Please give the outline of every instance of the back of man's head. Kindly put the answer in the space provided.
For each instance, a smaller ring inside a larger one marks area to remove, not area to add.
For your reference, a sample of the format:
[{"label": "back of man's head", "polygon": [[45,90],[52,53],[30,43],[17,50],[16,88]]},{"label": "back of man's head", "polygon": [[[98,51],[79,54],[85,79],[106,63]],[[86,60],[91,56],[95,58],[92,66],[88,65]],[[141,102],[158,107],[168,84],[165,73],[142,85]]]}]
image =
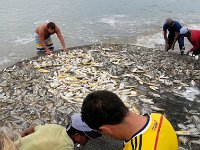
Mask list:
[{"label": "back of man's head", "polygon": [[54,22],[50,22],[47,24],[47,28],[51,28],[52,30],[55,29],[55,25],[56,26]]},{"label": "back of man's head", "polygon": [[103,125],[113,125],[121,123],[128,112],[129,110],[117,95],[111,92],[107,91],[97,91],[89,94],[84,100],[81,111],[83,121],[87,123],[90,128],[99,130],[98,129]]}]

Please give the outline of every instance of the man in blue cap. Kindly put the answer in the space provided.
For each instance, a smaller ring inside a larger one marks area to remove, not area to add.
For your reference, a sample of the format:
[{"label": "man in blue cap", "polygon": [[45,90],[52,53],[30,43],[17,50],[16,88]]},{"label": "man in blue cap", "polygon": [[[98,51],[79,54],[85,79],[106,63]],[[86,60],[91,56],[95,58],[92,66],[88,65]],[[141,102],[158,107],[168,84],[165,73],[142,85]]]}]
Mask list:
[{"label": "man in blue cap", "polygon": [[[185,48],[184,45],[184,38],[183,36],[179,34],[182,27],[178,21],[174,21],[170,18],[168,18],[167,20],[166,18],[166,22],[163,26],[163,32],[165,43],[165,50],[167,51],[171,49],[174,50],[175,44],[177,40],[178,40],[180,51],[182,56],[184,53]],[[169,33],[167,37],[167,29]]]}]

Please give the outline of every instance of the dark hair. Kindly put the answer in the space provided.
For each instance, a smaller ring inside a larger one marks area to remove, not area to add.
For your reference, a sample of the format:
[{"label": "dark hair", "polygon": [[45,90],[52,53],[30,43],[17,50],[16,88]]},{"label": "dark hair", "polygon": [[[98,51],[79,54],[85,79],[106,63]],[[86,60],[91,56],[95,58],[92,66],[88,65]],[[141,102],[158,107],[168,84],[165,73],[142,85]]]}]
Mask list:
[{"label": "dark hair", "polygon": [[184,33],[184,36],[189,37],[191,36],[191,31],[189,29],[188,31],[185,35]]},{"label": "dark hair", "polygon": [[52,30],[55,29],[55,23],[54,22],[50,22],[47,24],[47,28],[51,28]]},{"label": "dark hair", "polygon": [[66,128],[67,130],[67,134],[70,136],[77,134],[77,133],[83,136],[85,135],[83,131],[80,131],[76,129],[71,126],[71,123],[69,123]]},{"label": "dark hair", "polygon": [[108,124],[113,125],[121,123],[128,112],[129,111],[128,109],[119,97],[115,94],[111,92],[107,91],[103,90],[105,91],[99,91],[93,92],[86,96],[86,97],[83,102],[83,104],[81,110],[82,118],[83,120],[90,128],[98,130],[100,126]]}]

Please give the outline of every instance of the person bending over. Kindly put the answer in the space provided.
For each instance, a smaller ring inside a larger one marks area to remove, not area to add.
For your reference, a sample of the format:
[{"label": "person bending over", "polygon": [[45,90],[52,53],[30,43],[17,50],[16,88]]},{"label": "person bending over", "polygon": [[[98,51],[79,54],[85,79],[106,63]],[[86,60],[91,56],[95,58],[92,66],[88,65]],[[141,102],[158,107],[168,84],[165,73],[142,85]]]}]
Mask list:
[{"label": "person bending over", "polygon": [[191,52],[195,55],[199,55],[200,53],[200,30],[196,30],[188,29],[187,27],[183,27],[182,29],[181,27],[180,34],[182,34],[185,38],[186,36],[189,41],[193,46],[190,50],[187,51],[187,55],[188,54]]},{"label": "person bending over", "polygon": [[[73,114],[71,117],[71,123],[68,124],[66,128],[56,124],[50,124],[42,125],[31,127],[22,132],[21,133],[21,137],[20,144],[16,145],[15,149],[14,149],[14,145],[11,139],[7,138],[8,139],[4,140],[4,144],[9,142],[13,149],[9,149],[11,150],[74,150],[74,143],[79,143],[77,144],[85,145],[89,139],[93,139],[101,136],[101,134],[90,129],[81,119],[81,115],[79,114]],[[10,150],[4,148],[0,150]]]},{"label": "person bending over", "polygon": [[48,22],[50,23],[45,23],[38,26],[35,31],[36,33],[35,40],[36,38],[36,47],[37,51],[47,51],[45,52],[49,55],[53,53],[51,52],[54,48],[53,43],[51,37],[51,35],[56,33],[56,34],[58,38],[59,39],[64,51],[66,52],[68,51],[66,47],[63,35],[62,35],[60,30],[58,26],[53,22]]},{"label": "person bending over", "polygon": [[[183,36],[179,34],[182,27],[178,21],[174,21],[170,18],[168,18],[163,26],[163,34],[165,42],[165,50],[167,51],[171,49],[174,50],[175,44],[178,39],[179,47],[181,54],[184,54],[185,47],[184,46],[184,38]],[[169,33],[168,32],[168,37],[167,34],[167,29]]]}]

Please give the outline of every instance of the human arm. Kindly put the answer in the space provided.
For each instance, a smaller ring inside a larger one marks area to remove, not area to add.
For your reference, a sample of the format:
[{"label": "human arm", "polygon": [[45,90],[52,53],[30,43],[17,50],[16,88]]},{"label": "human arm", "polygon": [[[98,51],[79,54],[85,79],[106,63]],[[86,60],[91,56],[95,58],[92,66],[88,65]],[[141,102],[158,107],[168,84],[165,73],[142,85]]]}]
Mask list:
[{"label": "human arm", "polygon": [[194,46],[189,50],[187,52],[188,55],[189,53],[194,51],[200,48],[200,46],[198,40],[193,40],[192,42],[192,40],[188,38],[189,42]]},{"label": "human arm", "polygon": [[52,54],[51,51],[46,45],[44,41],[45,39],[45,31],[44,27],[46,26],[42,26],[38,28],[36,33],[39,35],[39,39],[42,46],[45,50],[48,55],[51,55]]},{"label": "human arm", "polygon": [[40,42],[42,46],[43,46],[46,51],[47,54],[50,55],[52,54],[51,50],[47,47],[44,41],[44,36],[41,36],[39,35]]},{"label": "human arm", "polygon": [[35,126],[28,128],[23,131],[20,133],[22,138],[23,137],[24,137],[35,132]]},{"label": "human arm", "polygon": [[172,50],[174,50],[175,44],[178,38],[179,34],[178,32],[175,32],[175,35],[174,40],[172,46]]},{"label": "human arm", "polygon": [[59,39],[64,51],[67,52],[68,50],[65,45],[64,37],[63,36],[59,28],[57,26],[56,28],[56,32],[58,39]]},{"label": "human arm", "polygon": [[168,40],[167,35],[167,29],[166,31],[164,30],[163,29],[163,34],[165,42],[165,50],[168,50],[169,48]]}]

